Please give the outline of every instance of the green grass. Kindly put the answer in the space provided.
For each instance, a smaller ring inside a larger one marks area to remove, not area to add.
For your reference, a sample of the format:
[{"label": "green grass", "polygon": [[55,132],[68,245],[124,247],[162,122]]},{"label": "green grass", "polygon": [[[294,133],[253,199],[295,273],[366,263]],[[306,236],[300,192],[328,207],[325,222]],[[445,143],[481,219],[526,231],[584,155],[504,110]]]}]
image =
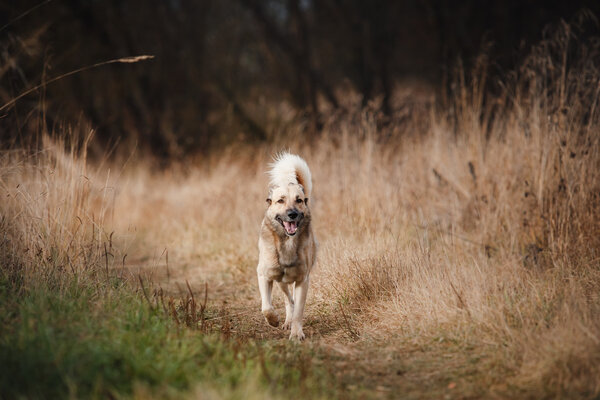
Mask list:
[{"label": "green grass", "polygon": [[179,397],[192,391],[211,392],[213,397],[237,398],[260,397],[280,397],[298,392],[310,397],[338,397],[340,388],[332,373],[318,366],[318,350],[285,342],[262,342],[227,339],[216,333],[204,333],[177,324],[160,310],[153,310],[144,299],[130,287],[117,281],[109,287],[97,281],[77,282],[76,278],[56,278],[61,283],[49,279],[25,289],[4,275],[0,280],[0,321],[3,325],[0,334],[0,398],[128,398],[142,390],[156,397]]}]

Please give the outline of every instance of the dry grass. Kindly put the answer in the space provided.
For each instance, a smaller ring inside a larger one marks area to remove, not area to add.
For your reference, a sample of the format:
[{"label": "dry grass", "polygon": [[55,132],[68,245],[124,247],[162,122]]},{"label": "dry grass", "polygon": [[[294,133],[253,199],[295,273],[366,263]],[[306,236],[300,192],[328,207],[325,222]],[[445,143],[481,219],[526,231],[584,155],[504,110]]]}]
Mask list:
[{"label": "dry grass", "polygon": [[120,257],[119,249],[113,247],[111,231],[106,231],[107,213],[115,197],[114,188],[105,183],[109,175],[101,176],[87,168],[85,150],[81,155],[73,147],[66,151],[63,140],[53,140],[45,136],[42,150],[35,152],[16,150],[3,153],[0,159],[0,182],[3,194],[2,210],[3,238],[1,249],[4,268],[11,268],[22,280],[25,287],[39,278],[39,274],[52,274],[56,269],[76,275],[84,270],[97,271],[101,265],[106,267],[106,255],[110,253],[110,266]]},{"label": "dry grass", "polygon": [[[211,160],[152,174],[144,161],[134,162],[119,174],[96,170],[93,184],[84,162],[63,166],[59,147],[50,144],[32,160],[7,154],[2,162],[3,217],[12,254],[22,255],[19,265],[34,266],[28,255],[42,253],[41,259],[60,258],[52,264],[74,269],[92,262],[102,266],[106,257],[104,242],[110,246],[109,268],[118,268],[125,253],[131,270],[143,269],[152,273],[156,283],[174,292],[188,280],[198,291],[209,281],[209,301],[235,310],[239,324],[252,324],[258,314],[258,294],[255,287],[256,241],[266,193],[266,167],[272,153],[284,146],[304,156],[313,171],[315,194],[312,204],[320,252],[307,307],[312,337],[328,346],[354,346],[391,366],[399,353],[414,366],[403,378],[384,383],[407,388],[417,395],[448,385],[444,370],[464,371],[450,377],[462,387],[462,396],[596,397],[600,392],[600,120],[597,105],[600,91],[599,48],[574,44],[571,28],[566,27],[555,36],[539,46],[521,69],[507,79],[499,96],[484,96],[482,73],[466,84],[459,78],[450,107],[426,108],[403,124],[404,134],[398,139],[388,137],[367,110],[331,121],[323,135],[309,143],[290,138],[260,149],[235,146]],[[430,388],[410,386],[417,380],[434,383]],[[465,368],[474,362],[480,371]]]}]

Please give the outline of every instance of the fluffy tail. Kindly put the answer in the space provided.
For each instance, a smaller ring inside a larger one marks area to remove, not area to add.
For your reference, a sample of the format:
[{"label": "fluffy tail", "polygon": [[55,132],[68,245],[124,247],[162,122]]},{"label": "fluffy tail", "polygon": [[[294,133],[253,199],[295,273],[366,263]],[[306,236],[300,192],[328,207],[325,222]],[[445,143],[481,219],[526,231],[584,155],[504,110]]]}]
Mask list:
[{"label": "fluffy tail", "polygon": [[270,181],[270,186],[276,186],[287,185],[290,183],[294,183],[301,184],[304,188],[305,195],[310,198],[312,191],[312,180],[311,173],[307,164],[301,157],[285,152],[283,152],[276,155],[269,171]]}]

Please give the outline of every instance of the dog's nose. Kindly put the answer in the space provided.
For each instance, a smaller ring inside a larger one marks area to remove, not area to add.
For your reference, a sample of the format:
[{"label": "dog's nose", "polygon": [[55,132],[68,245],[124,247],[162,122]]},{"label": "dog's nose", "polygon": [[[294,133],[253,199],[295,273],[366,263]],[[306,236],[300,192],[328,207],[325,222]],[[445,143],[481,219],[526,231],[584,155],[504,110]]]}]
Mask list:
[{"label": "dog's nose", "polygon": [[289,210],[287,214],[289,218],[293,220],[297,218],[299,213],[294,210]]}]

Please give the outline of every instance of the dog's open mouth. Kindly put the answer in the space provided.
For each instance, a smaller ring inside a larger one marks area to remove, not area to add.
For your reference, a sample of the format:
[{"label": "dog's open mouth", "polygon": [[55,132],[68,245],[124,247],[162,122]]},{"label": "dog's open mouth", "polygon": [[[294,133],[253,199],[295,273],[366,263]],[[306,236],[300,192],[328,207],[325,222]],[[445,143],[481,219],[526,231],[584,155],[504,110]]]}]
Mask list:
[{"label": "dog's open mouth", "polygon": [[282,223],[287,234],[290,235],[290,236],[295,234],[297,230],[298,226],[296,221],[289,222],[287,221],[282,221]]},{"label": "dog's open mouth", "polygon": [[298,225],[299,221],[285,221],[279,217],[275,218],[279,221],[284,228],[285,231],[288,236],[292,236],[296,234],[298,229]]}]

